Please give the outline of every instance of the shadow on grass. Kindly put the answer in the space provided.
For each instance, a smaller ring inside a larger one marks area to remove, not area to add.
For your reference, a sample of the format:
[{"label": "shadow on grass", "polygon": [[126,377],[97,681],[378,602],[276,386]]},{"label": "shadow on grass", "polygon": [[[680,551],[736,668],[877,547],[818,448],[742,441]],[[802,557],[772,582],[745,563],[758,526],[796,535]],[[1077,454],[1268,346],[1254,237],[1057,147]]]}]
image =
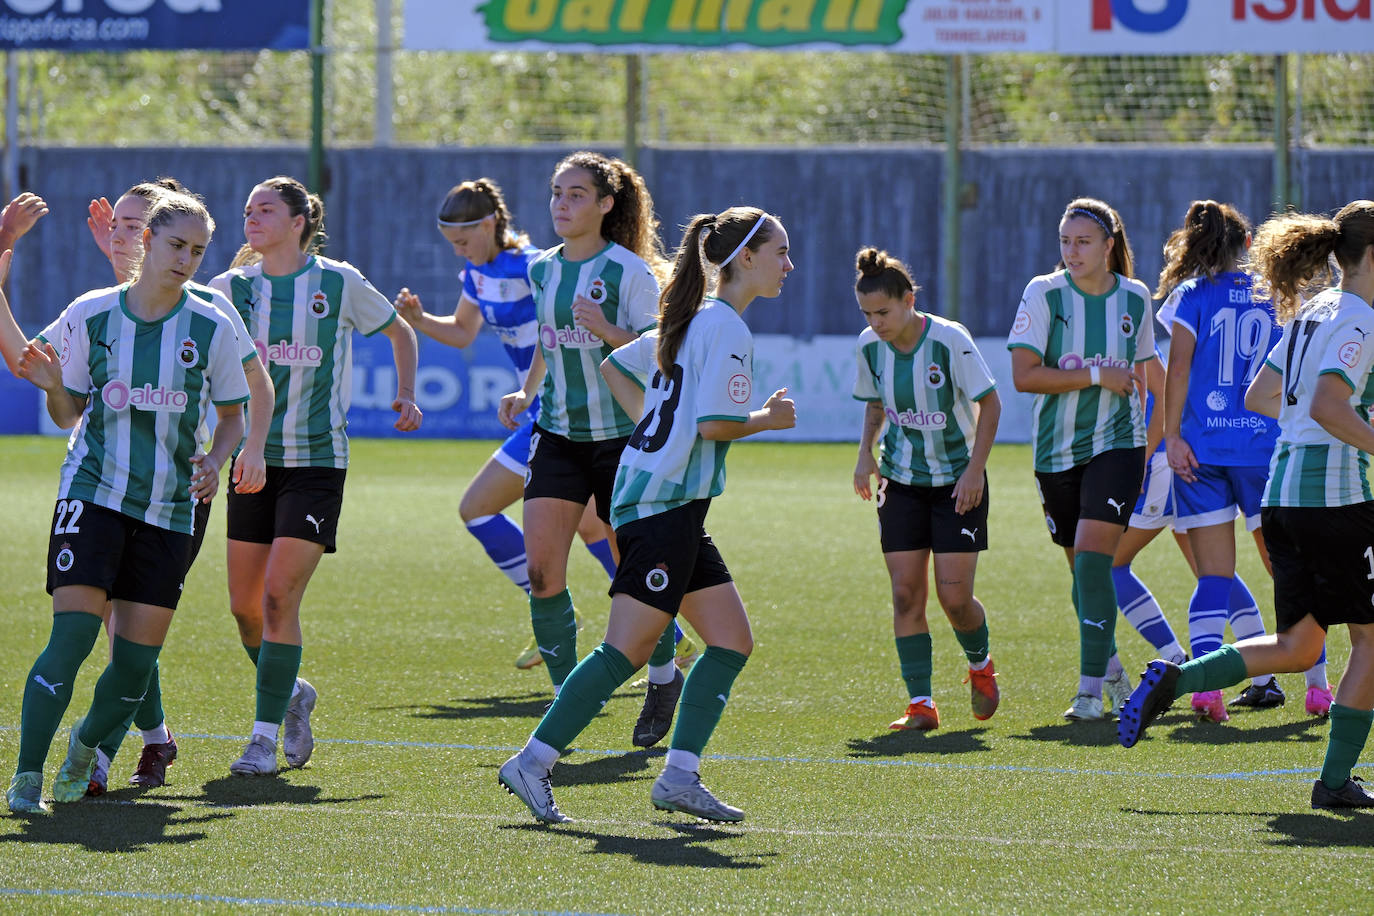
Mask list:
[{"label": "shadow on grass", "polygon": [[642,781],[648,778],[657,776],[657,770],[649,773],[651,761],[661,758],[667,753],[663,748],[614,755],[593,757],[577,762],[575,749],[572,757],[561,760],[553,771],[553,786],[604,785]]},{"label": "shadow on grass", "polygon": [[182,807],[154,802],[150,803],[112,802],[112,796],[123,793],[112,793],[103,800],[54,805],[51,814],[25,816],[21,832],[0,836],[0,843],[70,844],[95,852],[122,853],[143,851],[155,845],[188,843],[205,840],[209,834],[199,830],[183,830],[189,826],[205,824],[233,816],[225,811],[190,815]]},{"label": "shadow on grass", "polygon": [[1280,723],[1258,727],[1238,727],[1238,722],[1220,723],[1194,719],[1190,716],[1181,716],[1184,723],[1193,722],[1193,727],[1179,727],[1168,733],[1168,740],[1176,742],[1214,745],[1272,743],[1276,742],[1303,743],[1326,742],[1327,720],[1311,717],[1293,722]]},{"label": "shadow on grass", "polygon": [[536,824],[504,825],[498,829],[547,831],[574,838],[589,840],[595,844],[588,854],[627,856],[643,864],[673,867],[725,869],[762,869],[767,863],[761,860],[776,857],[776,852],[753,852],[736,856],[713,846],[745,838],[745,834],[702,823],[657,822],[657,825],[675,832],[676,836],[661,838],[634,837],[610,834],[564,825],[551,828]]},{"label": "shadow on grass", "polygon": [[977,727],[958,731],[926,732],[914,730],[889,731],[871,738],[853,738],[848,740],[849,756],[857,758],[886,758],[920,753],[943,754],[956,754],[986,751],[990,749],[982,736],[988,731],[988,727]]},{"label": "shadow on grass", "polygon": [[203,804],[221,808],[250,807],[276,804],[307,805],[346,804],[384,798],[383,794],[374,793],[343,797],[322,797],[320,786],[292,783],[279,774],[272,776],[241,776],[229,775],[204,783],[201,795],[163,796],[168,799],[195,804]]},{"label": "shadow on grass", "polygon": [[1065,721],[1051,725],[1044,725],[1031,728],[1026,734],[1012,735],[1013,739],[1055,743],[1076,747],[1102,747],[1114,745],[1118,743],[1115,719],[1106,719],[1099,721]]},{"label": "shadow on grass", "polygon": [[[1216,811],[1182,810],[1175,811],[1123,808],[1124,813],[1158,817],[1209,818],[1218,816],[1260,819],[1267,819],[1267,826],[1272,835],[1267,842],[1273,846],[1303,848],[1368,848],[1374,845],[1374,812],[1350,809],[1318,812],[1280,813],[1257,811],[1215,810]],[[1305,789],[1299,789],[1295,800],[1306,797]]]},{"label": "shadow on grass", "polygon": [[544,690],[514,695],[461,698],[450,704],[437,704],[373,707],[373,711],[409,711],[414,718],[436,720],[456,720],[498,718],[542,718],[552,699],[550,691]]}]

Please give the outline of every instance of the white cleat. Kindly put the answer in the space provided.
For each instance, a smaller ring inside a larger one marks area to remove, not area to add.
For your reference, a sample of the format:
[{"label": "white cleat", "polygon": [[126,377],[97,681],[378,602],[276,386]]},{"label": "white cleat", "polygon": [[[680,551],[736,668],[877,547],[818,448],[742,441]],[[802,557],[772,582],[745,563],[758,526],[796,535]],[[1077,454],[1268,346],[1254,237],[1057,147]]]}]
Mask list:
[{"label": "white cleat", "polygon": [[1109,715],[1105,712],[1102,698],[1088,694],[1077,694],[1070,707],[1064,712],[1063,717],[1071,721],[1102,721],[1108,719]]},{"label": "white cleat", "polygon": [[521,754],[517,753],[504,763],[499,771],[498,780],[510,793],[525,803],[537,821],[548,824],[568,823],[571,819],[561,813],[554,800],[551,787],[550,771],[528,766],[521,759]]},{"label": "white cleat", "polygon": [[296,768],[303,767],[310,759],[313,752],[314,743],[310,720],[311,713],[315,707],[318,696],[316,689],[302,678],[297,678],[296,683],[299,689],[290,701],[283,722],[283,752],[289,767]]},{"label": "white cleat", "polygon": [[1124,668],[1116,674],[1105,677],[1103,682],[1104,696],[1104,706],[1106,706],[1106,700],[1110,700],[1110,716],[1118,716],[1134,688]]},{"label": "white cleat", "polygon": [[241,757],[230,766],[230,773],[237,775],[274,775],[277,771],[276,742],[261,735],[255,735],[250,738]]},{"label": "white cleat", "polygon": [[[684,813],[709,821],[724,823],[735,823],[744,820],[744,812],[717,799],[701,781],[698,773],[690,773],[675,767],[665,767],[664,772],[655,780],[651,792],[651,801],[656,809]],[[668,770],[677,770],[673,775]]]}]

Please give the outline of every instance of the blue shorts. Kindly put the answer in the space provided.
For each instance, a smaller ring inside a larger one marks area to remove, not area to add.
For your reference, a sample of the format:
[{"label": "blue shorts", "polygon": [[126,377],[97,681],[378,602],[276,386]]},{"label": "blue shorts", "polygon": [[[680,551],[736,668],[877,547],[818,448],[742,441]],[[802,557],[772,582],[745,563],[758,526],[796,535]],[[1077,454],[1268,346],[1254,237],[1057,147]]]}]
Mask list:
[{"label": "blue shorts", "polygon": [[1162,450],[1157,450],[1146,464],[1144,488],[1135,505],[1129,524],[1132,528],[1151,530],[1161,529],[1174,522],[1176,530],[1184,530],[1176,524],[1176,512],[1173,473],[1169,466],[1166,453]]},{"label": "blue shorts", "polygon": [[523,480],[526,474],[533,424],[533,420],[528,420],[510,435],[492,455],[493,460],[503,467],[517,475]]},{"label": "blue shorts", "polygon": [[1244,516],[1247,530],[1253,531],[1260,527],[1260,503],[1268,478],[1268,466],[1232,466],[1200,465],[1195,471],[1196,481],[1190,483],[1179,479],[1174,483],[1179,524],[1189,529],[1231,523],[1238,511]]}]

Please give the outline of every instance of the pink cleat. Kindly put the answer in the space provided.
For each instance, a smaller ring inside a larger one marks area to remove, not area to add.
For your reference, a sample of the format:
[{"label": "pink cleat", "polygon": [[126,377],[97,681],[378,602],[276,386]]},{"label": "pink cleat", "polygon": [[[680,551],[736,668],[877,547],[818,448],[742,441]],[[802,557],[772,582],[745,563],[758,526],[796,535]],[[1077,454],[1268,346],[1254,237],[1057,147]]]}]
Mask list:
[{"label": "pink cleat", "polygon": [[1307,690],[1305,701],[1306,711],[1311,715],[1318,717],[1325,718],[1329,716],[1331,706],[1334,700],[1333,694],[1329,686],[1323,687],[1312,685]]},{"label": "pink cleat", "polygon": [[1222,690],[1193,693],[1190,707],[1202,718],[1219,723],[1229,721],[1229,715],[1226,710]]}]

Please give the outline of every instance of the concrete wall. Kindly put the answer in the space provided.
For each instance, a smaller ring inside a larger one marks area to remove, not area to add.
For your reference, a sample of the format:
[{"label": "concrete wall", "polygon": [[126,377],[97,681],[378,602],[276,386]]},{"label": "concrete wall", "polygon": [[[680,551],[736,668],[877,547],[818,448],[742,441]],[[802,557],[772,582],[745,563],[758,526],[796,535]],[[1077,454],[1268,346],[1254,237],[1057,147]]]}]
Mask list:
[{"label": "concrete wall", "polygon": [[[670,248],[680,239],[679,227],[694,213],[747,202],[777,212],[789,229],[797,269],[779,301],[755,303],[748,318],[758,332],[803,335],[854,333],[862,324],[852,299],[853,255],[861,245],[876,244],[907,260],[920,286],[922,307],[949,314],[939,283],[942,159],[939,149],[889,148],[785,150],[647,149],[642,160]],[[965,152],[962,178],[968,190],[961,219],[962,287],[959,316],[976,335],[1003,336],[1028,278],[1049,269],[1057,259],[1056,224],[1065,202],[1079,194],[1101,196],[1121,211],[1137,254],[1137,274],[1151,283],[1158,274],[1160,246],[1193,198],[1210,196],[1238,203],[1256,222],[1270,209],[1272,157],[1267,149],[1178,149],[1104,147],[1071,149],[984,149]],[[329,153],[328,254],[354,262],[386,293],[408,284],[432,310],[446,311],[455,299],[458,264],[434,227],[433,215],[446,189],[465,177],[488,175],[503,185],[517,222],[540,246],[554,243],[546,211],[549,173],[565,148],[345,150]],[[226,267],[242,238],[239,213],[252,184],[276,173],[303,175],[307,159],[303,150],[117,149],[30,149],[23,151],[24,185],[46,197],[54,210],[21,245],[14,272],[14,301],[26,330],[36,330],[78,293],[110,282],[111,273],[90,241],[85,222],[87,202],[158,174],[174,174],[204,195],[221,224],[199,277],[204,280]],[[1362,151],[1306,151],[1296,155],[1295,173],[1308,207],[1326,210],[1358,197],[1374,197],[1374,157]]]}]

